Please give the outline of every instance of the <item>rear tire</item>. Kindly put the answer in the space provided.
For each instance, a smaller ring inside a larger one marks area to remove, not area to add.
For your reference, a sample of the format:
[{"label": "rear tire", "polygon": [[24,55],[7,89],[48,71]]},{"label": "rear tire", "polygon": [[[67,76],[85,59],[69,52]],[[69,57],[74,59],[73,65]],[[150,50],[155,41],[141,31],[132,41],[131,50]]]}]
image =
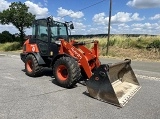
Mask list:
[{"label": "rear tire", "polygon": [[53,67],[53,74],[58,84],[59,85],[66,88],[72,88],[78,81],[81,77],[81,71],[77,61],[74,59],[70,57],[62,57],[58,59],[55,63]]},{"label": "rear tire", "polygon": [[32,54],[28,54],[30,55],[27,55],[25,62],[25,70],[27,75],[33,77],[39,76],[40,75],[42,71],[42,67],[40,66],[39,65],[37,60]]}]

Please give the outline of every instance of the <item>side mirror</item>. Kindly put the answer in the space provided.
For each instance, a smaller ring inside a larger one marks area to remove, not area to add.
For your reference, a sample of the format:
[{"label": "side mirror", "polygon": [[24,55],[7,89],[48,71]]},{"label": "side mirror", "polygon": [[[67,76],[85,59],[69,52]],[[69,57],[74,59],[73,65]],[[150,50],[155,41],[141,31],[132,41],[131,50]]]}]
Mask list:
[{"label": "side mirror", "polygon": [[72,22],[70,25],[70,29],[74,29],[74,26]]},{"label": "side mirror", "polygon": [[48,24],[53,25],[53,20],[54,22],[53,17],[54,16],[49,16],[47,19]]},{"label": "side mirror", "polygon": [[74,26],[72,21],[68,22],[65,22],[66,26],[70,28],[70,29],[74,29]]}]

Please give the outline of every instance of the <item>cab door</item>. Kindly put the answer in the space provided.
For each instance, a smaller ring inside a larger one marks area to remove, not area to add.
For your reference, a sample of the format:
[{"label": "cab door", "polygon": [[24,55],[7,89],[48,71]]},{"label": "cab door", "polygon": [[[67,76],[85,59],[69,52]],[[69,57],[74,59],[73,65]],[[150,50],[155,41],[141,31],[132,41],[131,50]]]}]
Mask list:
[{"label": "cab door", "polygon": [[49,40],[48,27],[47,20],[45,19],[41,19],[37,21],[36,28],[36,43],[38,46],[41,56],[48,56],[49,54],[49,42],[50,38]]}]

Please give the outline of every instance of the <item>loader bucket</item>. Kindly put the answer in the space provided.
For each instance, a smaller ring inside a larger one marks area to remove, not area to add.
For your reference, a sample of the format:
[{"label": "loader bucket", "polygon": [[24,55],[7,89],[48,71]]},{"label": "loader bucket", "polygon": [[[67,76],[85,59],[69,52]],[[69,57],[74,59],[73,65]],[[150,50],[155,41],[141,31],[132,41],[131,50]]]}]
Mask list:
[{"label": "loader bucket", "polygon": [[110,103],[117,106],[122,107],[129,101],[140,88],[139,82],[138,81],[130,65],[131,61],[132,60],[127,60],[111,65],[100,65],[94,72],[94,73],[88,81],[87,79],[86,85],[90,96],[97,99],[105,102]]}]

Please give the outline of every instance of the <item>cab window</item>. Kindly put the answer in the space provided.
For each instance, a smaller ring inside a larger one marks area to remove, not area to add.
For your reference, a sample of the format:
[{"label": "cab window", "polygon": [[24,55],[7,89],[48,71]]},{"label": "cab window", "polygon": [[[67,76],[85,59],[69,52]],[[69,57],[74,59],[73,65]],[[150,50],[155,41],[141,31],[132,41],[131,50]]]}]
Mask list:
[{"label": "cab window", "polygon": [[48,32],[47,21],[45,20],[39,20],[38,23],[38,29],[37,38],[40,40],[48,42]]}]

